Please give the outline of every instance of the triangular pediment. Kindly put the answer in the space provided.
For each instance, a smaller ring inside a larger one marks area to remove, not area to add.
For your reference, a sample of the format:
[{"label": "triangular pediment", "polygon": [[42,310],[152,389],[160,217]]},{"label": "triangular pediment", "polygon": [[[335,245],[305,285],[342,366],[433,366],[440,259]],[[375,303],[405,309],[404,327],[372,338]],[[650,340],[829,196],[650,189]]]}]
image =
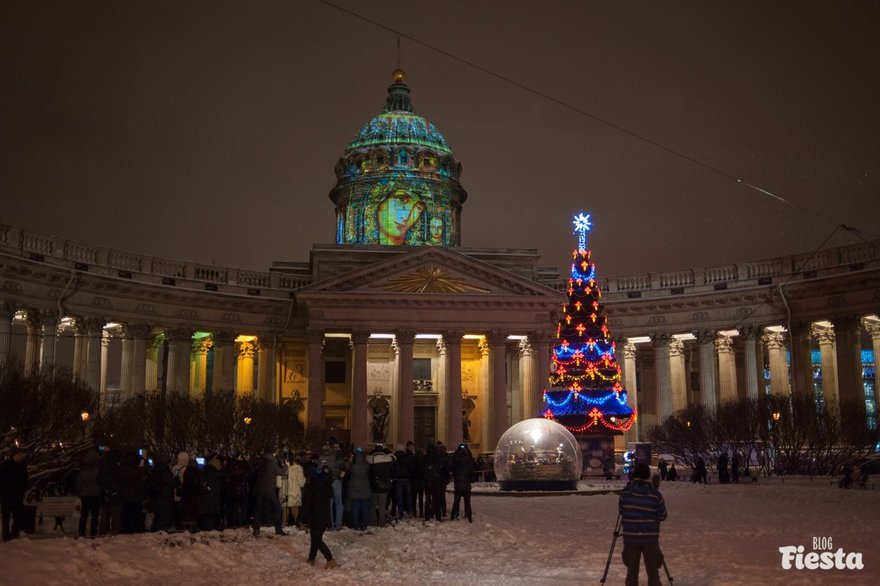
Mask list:
[{"label": "triangular pediment", "polygon": [[297,295],[324,292],[346,292],[369,293],[380,295],[428,295],[432,294],[481,296],[502,295],[551,297],[558,298],[559,292],[538,283],[455,251],[439,247],[425,247],[403,254],[396,255],[314,283],[297,291]]}]

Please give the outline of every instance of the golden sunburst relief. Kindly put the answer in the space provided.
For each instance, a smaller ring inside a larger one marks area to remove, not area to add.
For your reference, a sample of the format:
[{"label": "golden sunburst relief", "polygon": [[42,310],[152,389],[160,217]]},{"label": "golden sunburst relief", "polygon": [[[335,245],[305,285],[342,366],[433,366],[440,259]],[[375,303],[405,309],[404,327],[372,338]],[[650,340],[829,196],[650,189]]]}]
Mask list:
[{"label": "golden sunburst relief", "polygon": [[375,285],[371,287],[388,291],[401,292],[436,293],[491,293],[490,289],[474,286],[457,277],[451,275],[441,267],[432,264],[418,268],[404,275],[389,278],[385,283]]}]

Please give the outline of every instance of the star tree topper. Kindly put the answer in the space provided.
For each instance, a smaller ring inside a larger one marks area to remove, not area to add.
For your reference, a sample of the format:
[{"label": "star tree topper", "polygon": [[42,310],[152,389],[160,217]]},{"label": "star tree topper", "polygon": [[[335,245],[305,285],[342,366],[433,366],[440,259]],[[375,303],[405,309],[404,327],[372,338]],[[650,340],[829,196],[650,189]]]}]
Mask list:
[{"label": "star tree topper", "polygon": [[578,234],[578,251],[586,251],[586,233],[591,230],[591,225],[590,214],[583,215],[585,214],[581,211],[579,214],[574,216],[574,232]]}]

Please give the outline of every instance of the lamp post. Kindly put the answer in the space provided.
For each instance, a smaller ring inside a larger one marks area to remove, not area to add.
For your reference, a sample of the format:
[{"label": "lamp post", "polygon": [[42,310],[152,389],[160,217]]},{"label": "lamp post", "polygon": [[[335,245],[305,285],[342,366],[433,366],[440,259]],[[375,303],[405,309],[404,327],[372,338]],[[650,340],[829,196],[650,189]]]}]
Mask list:
[{"label": "lamp post", "polygon": [[780,419],[781,415],[779,411],[775,411],[771,413],[772,423],[772,427],[770,437],[771,441],[771,445],[772,455],[770,463],[774,470],[776,467],[775,465],[776,461],[776,456],[777,448],[776,450],[777,434],[777,426]]},{"label": "lamp post", "polygon": [[84,409],[80,415],[82,422],[82,435],[81,439],[84,443],[85,440],[86,430],[87,423],[90,417],[90,413]]}]

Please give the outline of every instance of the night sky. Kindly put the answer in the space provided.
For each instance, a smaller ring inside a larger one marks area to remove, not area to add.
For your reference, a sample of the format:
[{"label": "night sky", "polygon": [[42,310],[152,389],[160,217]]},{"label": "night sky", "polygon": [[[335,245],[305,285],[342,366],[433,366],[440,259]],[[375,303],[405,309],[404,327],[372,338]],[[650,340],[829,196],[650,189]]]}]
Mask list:
[{"label": "night sky", "polygon": [[[708,266],[813,251],[842,223],[858,228],[865,239],[880,238],[880,10],[879,2],[654,2],[595,5],[587,2],[334,2],[404,35],[400,53],[416,112],[437,125],[464,168],[462,182],[469,195],[462,212],[462,246],[538,248],[544,265],[566,268],[576,243],[570,216],[582,209],[594,215],[590,243],[601,276]],[[0,5],[0,222],[89,244],[157,256],[266,271],[273,260],[305,261],[313,243],[333,243],[336,216],[328,194],[335,183],[334,165],[362,124],[381,111],[396,62],[396,34],[317,0],[262,2],[48,2],[25,0]],[[856,233],[838,229],[825,247],[859,243]],[[733,176],[790,201],[784,202],[737,183]],[[544,95],[522,89],[501,79],[505,77]]]}]

